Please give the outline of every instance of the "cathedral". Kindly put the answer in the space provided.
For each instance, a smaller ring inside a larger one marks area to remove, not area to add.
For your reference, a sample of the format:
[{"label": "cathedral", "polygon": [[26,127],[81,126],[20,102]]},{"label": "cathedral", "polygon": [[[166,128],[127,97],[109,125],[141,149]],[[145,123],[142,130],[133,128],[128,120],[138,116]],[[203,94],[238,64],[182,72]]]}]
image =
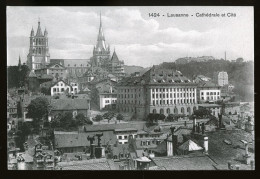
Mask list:
[{"label": "cathedral", "polygon": [[100,13],[100,20],[99,31],[96,44],[94,47],[93,51],[93,55],[91,58],[91,66],[94,67],[100,67],[108,71],[108,73],[110,73],[115,76],[118,77],[119,80],[123,78],[125,76],[124,67],[124,62],[119,60],[119,59],[115,51],[115,49],[111,58],[110,51],[110,47],[107,43],[106,45],[105,37],[103,31],[101,15]]},{"label": "cathedral", "polygon": [[34,32],[33,28],[32,28],[30,36],[30,42],[29,53],[27,56],[27,64],[30,70],[34,70],[44,68],[50,63],[50,57],[48,43],[48,33],[46,29],[45,30],[43,35],[40,24],[40,19],[38,22],[38,26],[36,34],[34,34]]},{"label": "cathedral", "polygon": [[[38,22],[38,27],[35,35],[33,28],[32,28],[30,36],[30,42],[29,53],[27,56],[27,64],[31,71],[32,76],[41,76],[46,75],[53,76],[54,79],[56,76],[62,76],[62,79],[72,80],[72,79],[77,81],[82,78],[89,75],[84,75],[85,73],[89,73],[89,71],[96,76],[100,76],[100,72],[102,76],[106,76],[101,78],[105,78],[109,76],[109,74],[117,78],[116,81],[120,80],[125,76],[124,67],[124,62],[120,61],[114,49],[113,53],[111,58],[110,50],[110,46],[106,43],[102,25],[101,14],[100,15],[100,22],[96,45],[94,47],[93,52],[93,56],[89,59],[50,59],[49,49],[48,44],[48,33],[46,29],[43,34],[42,32],[40,23],[40,19]],[[59,66],[59,69],[54,69],[55,66]],[[58,72],[61,74],[59,75]]]}]

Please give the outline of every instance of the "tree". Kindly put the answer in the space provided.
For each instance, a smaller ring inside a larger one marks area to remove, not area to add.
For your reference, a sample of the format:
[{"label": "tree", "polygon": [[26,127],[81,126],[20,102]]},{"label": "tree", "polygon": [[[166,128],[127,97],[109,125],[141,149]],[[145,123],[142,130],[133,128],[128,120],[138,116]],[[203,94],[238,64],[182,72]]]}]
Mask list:
[{"label": "tree", "polygon": [[47,99],[48,98],[41,97],[39,97],[35,99],[31,101],[31,102],[28,106],[28,110],[27,117],[28,117],[33,119],[33,124],[36,129],[39,129],[39,123],[43,118],[47,119],[49,108],[49,103]]},{"label": "tree", "polygon": [[74,125],[73,121],[72,123],[73,119],[73,114],[71,112],[67,112],[63,114],[62,114],[60,119],[60,123],[62,128],[67,129]]},{"label": "tree", "polygon": [[205,116],[210,116],[211,115],[211,111],[204,108],[196,110],[194,112],[195,117],[196,116],[202,118]]},{"label": "tree", "polygon": [[98,122],[104,119],[103,118],[101,115],[96,115],[96,118],[95,116],[94,121]]},{"label": "tree", "polygon": [[114,117],[115,117],[115,113],[113,112],[108,112],[104,114],[103,117],[103,118],[108,119],[108,124],[110,120]]},{"label": "tree", "polygon": [[119,122],[120,124],[120,121],[124,119],[124,116],[123,115],[119,113],[116,118],[117,118],[117,119]]},{"label": "tree", "polygon": [[85,118],[84,114],[80,113],[78,114],[77,114],[76,118],[75,116],[77,126],[81,126],[85,124],[86,122],[86,116]]},{"label": "tree", "polygon": [[46,87],[41,87],[41,93],[45,94],[46,95],[51,95],[51,93],[50,88]]},{"label": "tree", "polygon": [[159,114],[158,119],[159,120],[164,120],[166,116],[163,114]]},{"label": "tree", "polygon": [[87,117],[86,120],[86,124],[91,125],[94,123],[91,121],[89,117]]}]

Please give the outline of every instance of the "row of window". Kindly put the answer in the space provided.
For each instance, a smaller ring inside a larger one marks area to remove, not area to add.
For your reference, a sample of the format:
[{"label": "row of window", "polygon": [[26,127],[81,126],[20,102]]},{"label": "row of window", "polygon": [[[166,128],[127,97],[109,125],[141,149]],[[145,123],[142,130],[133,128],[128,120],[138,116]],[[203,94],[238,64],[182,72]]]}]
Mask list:
[{"label": "row of window", "polygon": [[202,95],[201,100],[216,100],[221,98],[219,96],[215,97],[216,96],[212,97],[214,96],[204,98]]},{"label": "row of window", "polygon": [[156,140],[149,141],[151,140],[146,140],[148,141],[141,141],[140,145],[141,143],[141,146],[148,146],[152,144],[154,144],[159,145],[160,143],[160,141],[158,140],[154,141]]},{"label": "row of window", "polygon": [[195,91],[195,88],[156,88],[151,90],[153,91],[151,92],[171,92],[174,91],[172,92],[178,91],[176,92],[183,91],[187,92],[190,91]]},{"label": "row of window", "polygon": [[120,100],[118,100],[119,104],[138,104],[139,104],[140,106],[141,102],[139,99],[138,103],[137,102],[137,100],[133,101],[134,100],[129,101],[131,100],[121,100],[121,103]]},{"label": "row of window", "polygon": [[[219,95],[221,93],[217,92],[207,92],[206,95]],[[201,95],[204,95],[204,92],[201,92]]]},{"label": "row of window", "polygon": [[118,98],[121,98],[119,97],[124,98],[124,97],[127,98],[132,98],[136,97],[134,98],[141,97],[141,95],[140,94],[136,95],[138,94],[127,94],[129,95],[125,94],[126,95],[120,94],[122,95],[118,94]]},{"label": "row of window", "polygon": [[195,99],[180,99],[180,100],[178,99],[176,100],[153,100],[153,105],[162,105],[169,104],[167,105],[172,104],[180,104],[191,103],[195,103]]},{"label": "row of window", "polygon": [[195,97],[195,93],[179,93],[175,94],[174,92],[174,94],[170,93],[171,94],[165,93],[167,94],[163,93],[165,94],[152,94],[152,98],[156,98],[154,97],[159,98],[170,98],[168,97],[172,98],[172,97],[176,98],[177,95],[177,98],[182,97]]},{"label": "row of window", "polygon": [[[110,100],[105,100],[106,105],[108,103],[110,103]],[[116,100],[111,100],[112,103],[116,103]]]},{"label": "row of window", "polygon": [[[174,115],[175,114],[178,114],[178,109],[175,107],[173,110]],[[191,113],[191,108],[189,107],[186,108],[187,113]],[[171,112],[170,108],[167,108],[166,111],[167,114],[170,114]],[[185,110],[185,108],[183,107],[181,107],[181,113],[184,114]],[[160,109],[159,112],[160,114],[164,114],[164,109]],[[157,110],[155,109],[153,109],[152,113],[155,114],[157,113]],[[193,111],[197,110],[196,109],[196,107],[193,107]]]}]

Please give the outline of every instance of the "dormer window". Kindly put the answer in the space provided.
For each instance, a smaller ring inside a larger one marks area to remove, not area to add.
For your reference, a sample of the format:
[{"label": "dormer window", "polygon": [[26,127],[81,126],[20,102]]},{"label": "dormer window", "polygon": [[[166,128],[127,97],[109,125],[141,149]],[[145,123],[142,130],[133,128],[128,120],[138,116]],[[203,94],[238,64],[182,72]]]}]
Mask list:
[{"label": "dormer window", "polygon": [[158,80],[158,83],[161,83],[162,81],[163,80]]}]

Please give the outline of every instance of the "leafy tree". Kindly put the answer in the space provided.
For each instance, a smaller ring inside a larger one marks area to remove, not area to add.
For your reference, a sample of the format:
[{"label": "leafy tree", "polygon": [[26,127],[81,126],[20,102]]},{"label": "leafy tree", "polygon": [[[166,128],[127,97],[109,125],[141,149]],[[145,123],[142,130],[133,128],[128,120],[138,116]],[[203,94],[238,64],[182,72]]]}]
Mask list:
[{"label": "leafy tree", "polygon": [[94,121],[98,122],[104,119],[103,118],[101,115],[97,115],[94,119]]},{"label": "leafy tree", "polygon": [[7,69],[7,76],[8,76],[7,80],[8,88],[12,88],[15,87],[17,88],[21,86],[25,86],[26,83],[28,83],[28,76],[30,71],[28,66],[26,65],[22,65],[21,67],[21,71],[18,70],[18,66],[9,66]]},{"label": "leafy tree", "polygon": [[48,98],[41,97],[39,97],[35,99],[31,101],[31,102],[28,106],[28,110],[27,117],[32,118],[33,120],[33,124],[36,129],[39,129],[39,123],[43,118],[47,119],[49,107],[49,103],[47,99]]},{"label": "leafy tree", "polygon": [[113,112],[108,112],[104,114],[103,117],[103,118],[108,119],[108,124],[110,120],[114,117],[115,117],[115,113]]},{"label": "leafy tree", "polygon": [[210,116],[211,115],[211,111],[204,108],[200,109],[194,111],[194,115],[195,115],[200,118],[203,118],[205,116]]},{"label": "leafy tree", "polygon": [[67,129],[72,126],[74,125],[72,124],[73,118],[73,114],[71,112],[67,112],[63,114],[62,113],[60,120],[60,124],[62,128]]},{"label": "leafy tree", "polygon": [[86,122],[86,116],[85,118],[84,114],[80,113],[78,114],[77,114],[76,118],[75,116],[77,126],[81,126],[85,124]]},{"label": "leafy tree", "polygon": [[117,119],[119,122],[120,124],[120,121],[124,119],[124,116],[123,115],[119,113],[116,118],[117,118]]},{"label": "leafy tree", "polygon": [[164,120],[166,116],[163,114],[159,114],[158,119],[159,120]]},{"label": "leafy tree", "polygon": [[41,87],[41,93],[45,94],[46,95],[51,95],[51,93],[50,88],[45,87]]},{"label": "leafy tree", "polygon": [[91,121],[89,117],[87,117],[86,120],[86,124],[91,125],[94,123]]}]

